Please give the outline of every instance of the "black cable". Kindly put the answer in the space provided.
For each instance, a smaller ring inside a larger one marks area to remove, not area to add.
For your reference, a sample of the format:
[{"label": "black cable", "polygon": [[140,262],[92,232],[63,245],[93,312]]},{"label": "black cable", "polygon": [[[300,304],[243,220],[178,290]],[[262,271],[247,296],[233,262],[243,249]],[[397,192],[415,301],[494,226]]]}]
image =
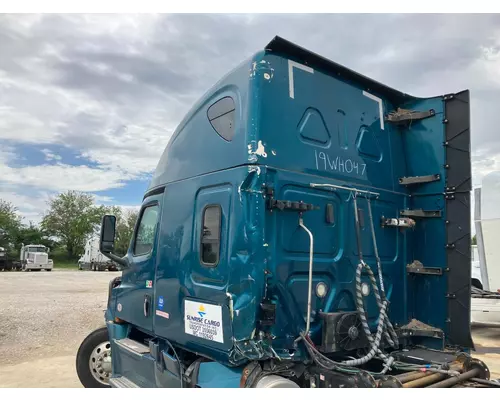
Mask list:
[{"label": "black cable", "polygon": [[179,364],[180,382],[181,388],[183,388],[183,381],[184,373],[181,360],[180,359],[178,356],[174,347],[170,342],[170,341],[166,339],[165,338],[166,342],[172,350]]}]

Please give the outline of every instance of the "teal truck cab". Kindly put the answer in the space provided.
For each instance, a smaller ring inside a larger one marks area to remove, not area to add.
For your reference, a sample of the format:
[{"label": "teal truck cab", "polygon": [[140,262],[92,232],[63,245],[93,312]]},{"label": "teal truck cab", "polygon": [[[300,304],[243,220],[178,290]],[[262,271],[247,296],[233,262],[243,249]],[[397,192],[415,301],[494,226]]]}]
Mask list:
[{"label": "teal truck cab", "polygon": [[429,98],[416,98],[381,84],[278,37],[227,75],[202,97],[178,126],[160,160],[144,198],[128,252],[122,259],[114,255],[115,217],[105,215],[101,228],[100,251],[124,267],[120,277],[111,280],[104,327],[88,335],[77,354],[77,372],[85,387],[434,387],[495,385],[486,366],[468,354],[473,345],[470,330],[470,199],[471,181],[468,91]]}]

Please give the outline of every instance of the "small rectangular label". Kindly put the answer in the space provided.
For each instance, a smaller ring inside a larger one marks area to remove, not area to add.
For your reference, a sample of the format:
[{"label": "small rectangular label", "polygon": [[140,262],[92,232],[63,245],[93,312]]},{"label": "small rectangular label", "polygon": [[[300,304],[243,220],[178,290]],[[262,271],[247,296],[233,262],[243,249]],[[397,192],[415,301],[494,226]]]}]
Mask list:
[{"label": "small rectangular label", "polygon": [[158,309],[163,310],[164,304],[164,300],[163,296],[159,296],[158,301]]},{"label": "small rectangular label", "polygon": [[153,284],[152,280],[146,280],[146,288],[152,288]]},{"label": "small rectangular label", "polygon": [[157,315],[164,318],[169,319],[169,313],[163,311],[157,310],[156,311],[156,315]]},{"label": "small rectangular label", "polygon": [[185,333],[208,340],[223,343],[224,341],[223,335],[222,314],[222,308],[221,306],[202,303],[186,300],[185,303]]}]

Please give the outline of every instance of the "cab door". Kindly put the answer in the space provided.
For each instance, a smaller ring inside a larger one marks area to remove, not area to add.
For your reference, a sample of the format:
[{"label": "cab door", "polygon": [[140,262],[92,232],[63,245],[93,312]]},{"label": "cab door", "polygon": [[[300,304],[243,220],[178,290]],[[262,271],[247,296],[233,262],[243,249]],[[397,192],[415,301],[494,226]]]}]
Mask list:
[{"label": "cab door", "polygon": [[153,332],[153,304],[154,290],[153,286],[157,253],[158,233],[158,228],[160,221],[160,212],[162,193],[146,198],[142,205],[127,255],[128,267],[123,270],[122,281],[117,297],[117,305],[116,316],[148,332]]}]

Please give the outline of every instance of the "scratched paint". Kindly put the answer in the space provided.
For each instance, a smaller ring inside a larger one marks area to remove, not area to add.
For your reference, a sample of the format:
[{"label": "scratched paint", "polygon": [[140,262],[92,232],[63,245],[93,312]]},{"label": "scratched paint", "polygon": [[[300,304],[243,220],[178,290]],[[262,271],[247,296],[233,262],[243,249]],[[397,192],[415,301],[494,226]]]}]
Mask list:
[{"label": "scratched paint", "polygon": [[254,78],[259,74],[261,74],[264,79],[268,82],[272,82],[271,81],[274,75],[274,69],[271,65],[267,60],[261,60],[258,64],[255,60],[253,63],[250,69],[250,75],[249,73],[250,78]]},{"label": "scratched paint", "polygon": [[257,144],[257,149],[254,151],[251,144],[248,144],[248,147],[249,161],[253,161],[253,162],[257,161],[257,157],[255,156],[260,156],[266,158],[267,154],[265,150],[265,146],[263,144],[261,140],[259,140]]}]

